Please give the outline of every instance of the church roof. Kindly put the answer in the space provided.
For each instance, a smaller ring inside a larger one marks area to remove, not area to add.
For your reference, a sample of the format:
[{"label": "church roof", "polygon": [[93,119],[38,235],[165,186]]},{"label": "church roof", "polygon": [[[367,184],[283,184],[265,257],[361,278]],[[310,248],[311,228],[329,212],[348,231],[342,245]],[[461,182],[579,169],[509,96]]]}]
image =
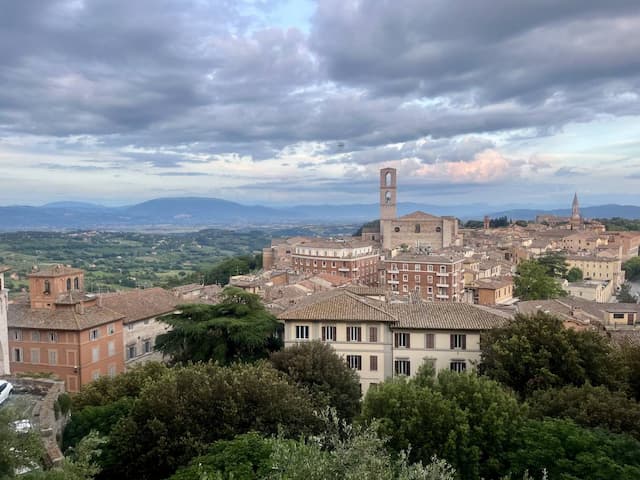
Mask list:
[{"label": "church roof", "polygon": [[399,216],[398,220],[440,220],[441,217],[435,216],[431,214],[426,213],[422,211],[416,211],[400,217]]}]

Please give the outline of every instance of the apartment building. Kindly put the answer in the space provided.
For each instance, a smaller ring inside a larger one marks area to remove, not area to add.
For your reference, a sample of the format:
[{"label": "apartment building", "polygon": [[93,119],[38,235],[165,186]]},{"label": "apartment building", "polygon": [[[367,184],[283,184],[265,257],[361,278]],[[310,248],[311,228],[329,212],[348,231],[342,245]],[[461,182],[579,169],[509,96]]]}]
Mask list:
[{"label": "apartment building", "polygon": [[113,376],[124,371],[123,348],[123,315],[102,305],[99,298],[84,294],[84,271],[58,265],[30,273],[29,278],[29,300],[9,304],[8,315],[10,365],[12,373],[51,373],[64,380],[68,391],[74,392],[91,381],[105,375]]},{"label": "apartment building", "polygon": [[397,294],[419,293],[420,297],[428,301],[438,301],[451,302],[462,301],[464,290],[464,281],[463,264],[465,257],[457,254],[448,255],[400,253],[395,256],[384,260],[383,282],[392,293]]},{"label": "apartment building", "polygon": [[292,268],[297,273],[315,274],[324,273],[338,276],[349,279],[353,282],[373,286],[378,284],[379,251],[373,243],[360,241],[315,239],[311,239],[295,246],[292,255]]},{"label": "apartment building", "polygon": [[600,280],[607,280],[612,282],[614,290],[624,282],[625,278],[625,274],[622,268],[622,263],[619,258],[594,256],[593,255],[585,256],[569,255],[567,259],[568,268],[570,269],[575,267],[581,270],[585,279]]},{"label": "apartment building", "polygon": [[413,376],[425,361],[430,362],[436,370],[449,369],[461,372],[473,368],[480,359],[480,332],[501,325],[507,320],[486,310],[463,303],[451,303],[389,304],[354,294],[346,290],[335,290],[315,295],[277,316],[284,324],[284,334],[285,346],[315,340],[329,343],[359,375],[363,393],[371,386],[395,375]]}]

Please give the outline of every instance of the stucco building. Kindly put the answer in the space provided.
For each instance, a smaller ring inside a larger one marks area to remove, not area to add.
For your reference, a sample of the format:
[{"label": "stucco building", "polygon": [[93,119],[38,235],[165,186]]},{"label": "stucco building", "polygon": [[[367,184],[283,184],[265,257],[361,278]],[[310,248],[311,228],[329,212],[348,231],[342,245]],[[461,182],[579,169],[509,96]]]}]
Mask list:
[{"label": "stucco building", "polygon": [[10,270],[10,268],[6,266],[0,265],[0,375],[6,375],[10,374],[10,361],[8,335],[8,290],[5,283],[4,273]]},{"label": "stucco building", "polygon": [[454,303],[388,304],[343,290],[335,290],[313,296],[277,316],[284,324],[285,346],[315,340],[329,343],[359,375],[363,394],[371,386],[395,375],[413,376],[424,362],[429,362],[438,370],[449,369],[457,371],[472,369],[480,359],[480,332],[504,324],[505,319],[490,312],[468,304]]},{"label": "stucco building", "polygon": [[601,280],[609,281],[613,283],[613,288],[616,288],[624,283],[625,273],[622,269],[622,263],[619,258],[588,255],[588,256],[569,255],[566,260],[569,268],[578,268],[582,271],[584,279]]},{"label": "stucco building", "polygon": [[65,381],[67,390],[74,392],[87,383],[104,375],[113,376],[124,371],[123,348],[123,315],[102,305],[99,298],[84,294],[84,271],[58,265],[30,273],[29,278],[29,300],[10,304],[8,312],[9,341],[11,369],[13,373],[27,372],[52,373]]}]

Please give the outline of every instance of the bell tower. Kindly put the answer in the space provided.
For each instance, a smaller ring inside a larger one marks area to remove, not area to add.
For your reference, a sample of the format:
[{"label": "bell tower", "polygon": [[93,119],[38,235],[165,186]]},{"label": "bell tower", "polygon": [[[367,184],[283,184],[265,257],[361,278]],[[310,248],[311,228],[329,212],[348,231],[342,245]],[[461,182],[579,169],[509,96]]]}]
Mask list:
[{"label": "bell tower", "polygon": [[392,222],[396,220],[397,216],[397,173],[395,168],[384,168],[380,170],[380,228],[381,240],[383,248],[387,249],[391,248],[392,226]]}]

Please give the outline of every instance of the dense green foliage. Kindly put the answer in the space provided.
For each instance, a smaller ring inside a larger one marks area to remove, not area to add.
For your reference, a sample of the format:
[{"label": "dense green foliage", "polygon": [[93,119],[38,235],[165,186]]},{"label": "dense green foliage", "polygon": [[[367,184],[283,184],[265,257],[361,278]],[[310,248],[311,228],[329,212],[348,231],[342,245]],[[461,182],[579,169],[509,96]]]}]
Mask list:
[{"label": "dense green foliage", "polygon": [[381,220],[377,219],[366,223],[361,226],[354,232],[352,236],[355,237],[361,237],[362,233],[364,229],[372,229],[376,231],[380,231],[380,221]]},{"label": "dense green foliage", "polygon": [[481,371],[490,377],[512,388],[521,395],[527,396],[536,390],[569,385],[581,385],[588,382],[594,385],[603,385],[616,386],[622,373],[617,362],[615,352],[605,337],[596,332],[588,331],[576,331],[564,328],[561,320],[540,310],[534,315],[517,314],[514,320],[506,326],[484,332],[481,337]]},{"label": "dense green foliage", "polygon": [[25,432],[17,432],[13,426],[13,422],[19,418],[14,410],[5,407],[0,410],[0,478],[13,478],[15,469],[27,467],[38,463],[43,453],[43,449],[38,435],[35,431]]},{"label": "dense green foliage", "polygon": [[[310,396],[289,382],[287,377],[265,363],[255,364],[237,364],[227,367],[211,364],[199,364],[172,368],[164,367],[161,375],[144,379],[139,372],[135,377],[141,382],[138,395],[134,398],[128,413],[115,422],[111,427],[100,463],[103,468],[100,478],[132,478],[147,479],[164,478],[195,456],[203,453],[212,442],[251,431],[257,431],[268,435],[280,432],[288,436],[295,436],[316,431],[319,421],[314,414],[315,406]],[[121,391],[115,378],[114,391]],[[95,416],[100,423],[103,418]],[[80,412],[90,407],[85,406]]]},{"label": "dense green foliage", "polygon": [[495,228],[506,227],[510,224],[509,220],[507,216],[503,216],[499,217],[490,219],[490,228]]},{"label": "dense green foliage", "polygon": [[640,442],[628,436],[612,434],[602,430],[581,428],[570,420],[546,419],[541,421],[531,420],[518,432],[516,449],[508,455],[512,473],[520,475],[527,471],[539,477],[544,468],[548,473],[548,478],[556,480],[637,480],[640,476]]},{"label": "dense green foliage", "polygon": [[619,290],[616,294],[616,299],[621,303],[638,303],[638,297],[632,293],[630,284],[625,282],[621,285]]},{"label": "dense green foliage", "polygon": [[427,462],[434,455],[447,459],[465,479],[495,478],[509,471],[505,456],[524,417],[523,411],[515,396],[494,381],[471,374],[460,374],[444,371],[431,381],[420,377],[414,380],[396,379],[388,380],[369,391],[363,403],[362,417],[365,422],[379,421],[381,434],[390,438],[388,444],[392,450],[399,452],[410,448],[409,460]]},{"label": "dense green foliage", "polygon": [[640,402],[640,345],[639,343],[627,340],[622,342],[619,346],[618,351],[625,379],[625,386],[631,396]]},{"label": "dense green foliage", "polygon": [[515,284],[514,294],[522,300],[534,300],[556,298],[567,294],[561,287],[554,277],[548,274],[548,268],[553,268],[544,265],[535,260],[527,260],[520,263],[517,270],[517,274],[514,278],[514,286]]},{"label": "dense green foliage", "polygon": [[237,288],[227,287],[222,293],[220,303],[213,305],[203,304],[179,305],[180,312],[161,317],[162,321],[173,327],[170,331],[157,337],[156,349],[169,356],[176,362],[205,361],[214,360],[226,365],[235,361],[251,361],[268,357],[269,353],[280,348],[283,342],[276,335],[280,325],[276,318],[264,308],[258,296]]},{"label": "dense green foliage", "polygon": [[640,231],[640,219],[630,219],[618,217],[614,217],[612,218],[601,218],[596,220],[605,225],[607,231]]},{"label": "dense green foliage", "polygon": [[319,436],[297,440],[288,440],[281,437],[263,438],[256,434],[242,435],[231,441],[222,441],[214,443],[206,455],[195,458],[189,466],[178,471],[170,480],[200,480],[204,478],[226,480],[238,479],[249,480],[332,480],[454,480],[455,471],[443,461],[433,458],[429,464],[408,464],[404,455],[392,458],[373,426],[365,429],[335,424],[328,426],[325,433]]},{"label": "dense green foliage", "polygon": [[566,275],[566,279],[570,282],[577,282],[583,280],[583,273],[581,269],[577,267],[572,267],[574,268],[569,269]]},{"label": "dense green foliage", "polygon": [[561,388],[535,392],[528,400],[531,417],[538,418],[549,417],[570,419],[579,425],[585,427],[599,427],[615,433],[624,433],[640,440],[640,404],[620,391],[614,392],[602,386],[596,387],[587,384],[579,387],[573,386],[566,386]]},{"label": "dense green foliage", "polygon": [[481,220],[468,220],[463,224],[463,228],[470,229],[482,229],[484,226],[484,222]]},{"label": "dense green foliage", "polygon": [[317,341],[292,346],[271,355],[271,361],[275,368],[285,373],[300,386],[308,390],[319,405],[325,405],[335,408],[339,417],[350,421],[360,412],[360,389],[358,376],[335,351],[330,345]]},{"label": "dense green foliage", "polygon": [[625,278],[630,281],[632,281],[640,278],[640,256],[637,256],[630,259],[623,263],[622,267],[625,272]]},{"label": "dense green foliage", "polygon": [[544,267],[546,275],[555,278],[562,278],[566,277],[568,267],[565,254],[561,252],[548,252],[536,259],[537,263]]},{"label": "dense green foliage", "polygon": [[229,258],[222,261],[210,269],[204,272],[204,284],[214,284],[225,285],[229,283],[229,278],[234,275],[246,274],[254,270],[262,268],[262,253],[255,255],[243,255]]}]

